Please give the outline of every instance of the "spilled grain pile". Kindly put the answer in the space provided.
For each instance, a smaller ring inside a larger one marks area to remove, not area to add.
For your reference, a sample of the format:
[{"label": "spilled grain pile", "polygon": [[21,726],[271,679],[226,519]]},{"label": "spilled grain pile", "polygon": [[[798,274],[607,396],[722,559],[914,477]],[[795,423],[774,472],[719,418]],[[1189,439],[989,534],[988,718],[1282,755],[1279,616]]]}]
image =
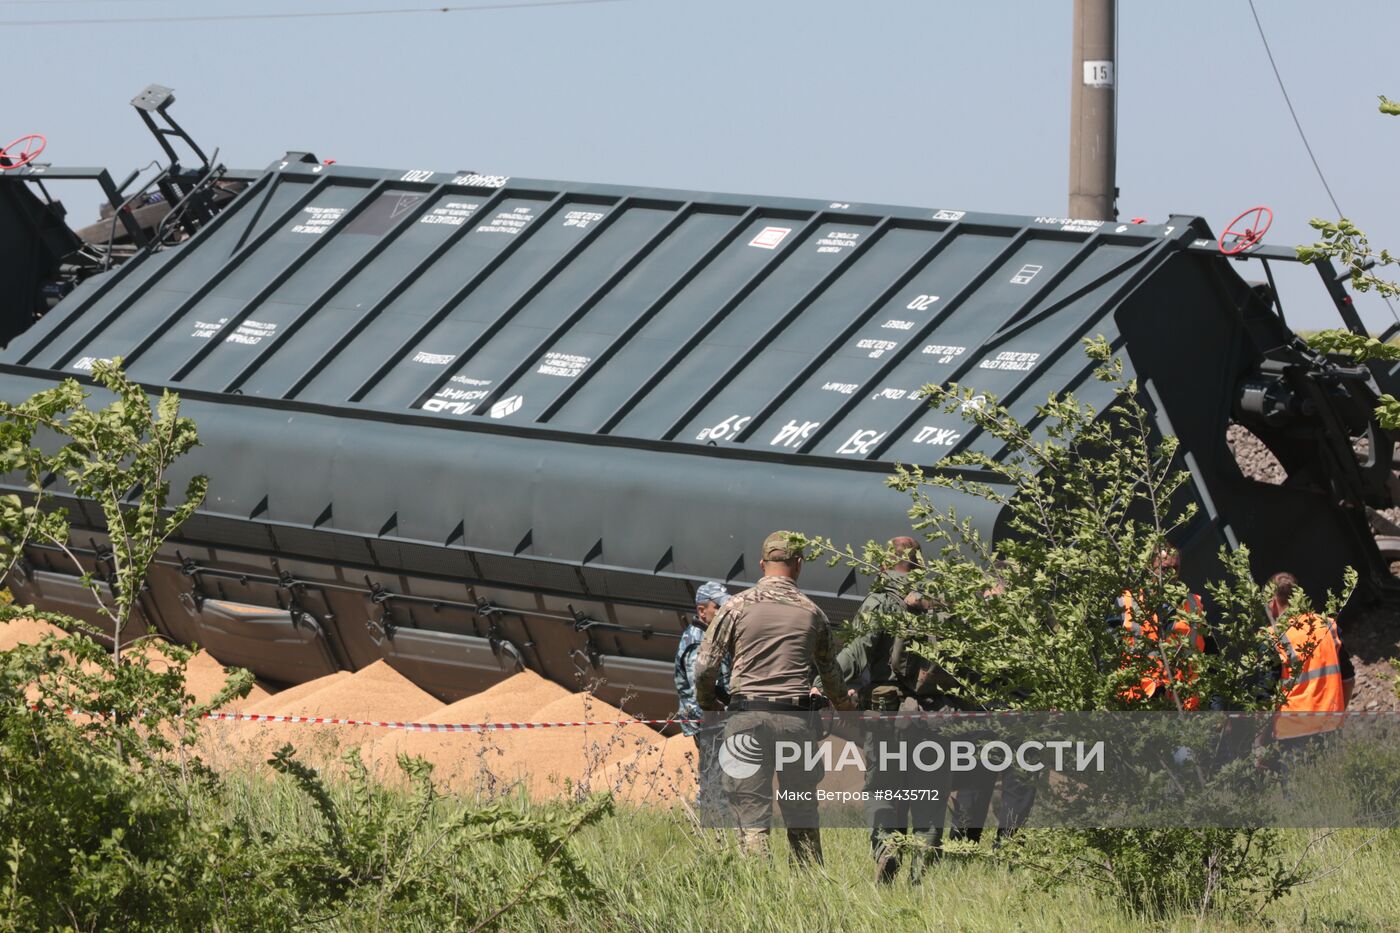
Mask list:
[{"label": "spilled grain pile", "polygon": [[[205,722],[198,747],[203,758],[216,768],[262,768],[275,749],[291,743],[306,762],[323,767],[334,763],[346,749],[357,746],[370,769],[391,780],[403,779],[396,760],[401,753],[425,759],[434,766],[434,777],[443,789],[467,793],[502,793],[521,787],[537,798],[606,790],[632,802],[667,805],[694,792],[694,743],[686,737],[663,738],[645,725],[609,725],[470,733],[425,733],[356,726],[233,722]],[[633,717],[588,694],[573,692],[531,671],[521,672],[480,693],[445,706],[381,660],[357,672],[340,671],[275,693],[256,683],[248,697],[223,704],[223,710],[271,715],[358,719],[372,721],[444,723],[627,721]],[[200,703],[208,702],[226,684],[227,672],[217,660],[203,650],[195,652],[186,666],[186,691]],[[0,625],[0,650],[38,641],[45,635],[68,636],[63,630],[39,621],[20,620]],[[137,649],[160,669],[164,658],[149,641]]]},{"label": "spilled grain pile", "polygon": [[[690,765],[684,754],[694,746],[689,739],[663,740],[646,726],[599,726],[493,731],[482,733],[390,733],[365,747],[362,754],[384,778],[398,777],[397,755],[421,757],[434,766],[434,777],[443,785],[461,793],[494,793],[521,786],[538,798],[569,793],[610,790],[628,799],[661,801],[689,791]],[[439,723],[625,721],[632,717],[599,699],[569,691],[531,671],[524,671],[481,693],[445,707],[419,721]]]},{"label": "spilled grain pile", "polygon": [[277,694],[269,701],[277,715],[287,715],[395,721],[409,721],[440,709],[443,704],[414,684],[384,661],[380,660],[345,677],[331,675],[313,683],[324,683],[323,687],[299,696],[293,696],[291,690]]},{"label": "spilled grain pile", "polygon": [[438,718],[427,721],[469,723],[530,721],[536,712],[557,701],[571,695],[565,688],[531,671],[523,671],[506,679],[484,691],[458,701],[444,708],[440,713],[445,717],[450,713],[452,718]]},{"label": "spilled grain pile", "polygon": [[289,715],[280,708],[299,703],[305,698],[337,682],[351,677],[353,673],[346,671],[338,671],[332,674],[317,678],[277,692],[267,699],[248,707],[247,712],[271,715]]},{"label": "spilled grain pile", "polygon": [[[199,650],[193,653],[185,667],[185,692],[193,696],[196,703],[208,703],[226,685],[228,673],[221,664],[205,651]],[[34,644],[49,635],[62,639],[72,637],[67,631],[40,620],[18,619],[6,624],[0,624],[0,651],[9,650],[23,644]],[[146,660],[151,670],[161,672],[169,670],[170,662],[153,638],[144,638],[129,647],[124,647],[124,654],[129,655],[133,652]],[[232,700],[223,705],[223,709],[238,710],[271,697],[270,692],[262,686],[255,684],[246,698]],[[37,686],[32,686],[25,692],[30,700],[37,700],[39,693]],[[99,668],[85,661],[81,668],[88,674],[96,672]]]},{"label": "spilled grain pile", "polygon": [[652,740],[647,746],[630,749],[613,760],[613,790],[621,799],[640,804],[670,805],[678,800],[693,800],[695,795],[697,759],[694,740],[681,734],[662,738],[651,732]]},{"label": "spilled grain pile", "polygon": [[[401,754],[423,758],[433,765],[435,777],[450,787],[467,789],[479,775],[489,783],[492,776],[503,771],[502,751],[493,734],[484,736],[470,733],[412,733],[395,731],[385,734],[364,749],[364,755],[385,778],[397,777],[397,756]],[[563,688],[529,670],[515,675],[482,692],[445,706],[417,721],[433,723],[469,723],[531,721],[535,711],[570,694]]]},{"label": "spilled grain pile", "polygon": [[43,621],[28,619],[16,619],[6,623],[0,623],[0,650],[10,650],[22,644],[35,644],[48,634],[60,637],[67,637],[68,633],[64,630]]},{"label": "spilled grain pile", "polygon": [[[375,721],[418,721],[442,708],[443,704],[381,660],[353,673],[341,671],[280,692],[246,708],[247,712],[270,715],[339,718]],[[211,723],[203,746],[212,763],[254,765],[263,763],[283,744],[293,744],[301,757],[316,765],[333,763],[344,751],[379,739],[383,732],[375,727],[338,725],[235,723]]]},{"label": "spilled grain pile", "polygon": [[[69,637],[66,631],[43,621],[23,618],[11,620],[7,623],[0,623],[0,650],[5,651],[11,650],[21,645],[37,644],[45,637],[51,635],[61,639]],[[40,690],[36,684],[31,684],[25,689],[26,700],[32,703],[40,700]]]},{"label": "spilled grain pile", "polygon": [[[201,704],[210,702],[218,692],[226,686],[230,673],[206,651],[201,649],[194,652],[185,667],[185,693],[193,696],[196,703]],[[262,685],[255,683],[246,697],[231,700],[221,705],[220,709],[231,711],[242,711],[271,697],[272,693]],[[153,670],[164,670],[169,662],[157,646],[148,641],[138,650],[147,658]]]},{"label": "spilled grain pile", "polygon": [[[208,703],[226,684],[228,673],[223,666],[205,651],[200,650],[192,656],[186,667],[186,692],[194,696],[197,703]],[[261,684],[255,683],[245,698],[232,700],[222,705],[220,709],[241,710],[272,697],[272,693]]]}]

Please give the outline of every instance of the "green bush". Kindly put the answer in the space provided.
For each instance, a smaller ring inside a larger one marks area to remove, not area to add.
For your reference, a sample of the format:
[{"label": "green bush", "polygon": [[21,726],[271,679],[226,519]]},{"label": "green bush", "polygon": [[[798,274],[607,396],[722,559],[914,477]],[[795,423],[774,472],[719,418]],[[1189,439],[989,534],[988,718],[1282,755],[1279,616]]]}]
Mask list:
[{"label": "green bush", "polygon": [[[202,706],[186,693],[184,671],[191,651],[159,642],[140,652],[124,633],[155,554],[203,498],[205,478],[190,479],[182,502],[171,503],[167,472],[174,460],[198,443],[194,424],[179,414],[179,398],[167,391],[154,406],[144,391],[125,377],[117,361],[97,365],[93,375],[112,400],[92,409],[87,392],[71,378],[17,406],[0,402],[0,472],[28,479],[28,496],[0,495],[0,578],[15,570],[28,542],[39,541],[71,559],[113,641],[111,651],[81,633],[93,630],[78,619],[0,603],[0,624],[23,617],[43,619],[77,634],[0,654],[0,929],[279,930],[331,922],[447,929],[507,927],[518,910],[554,913],[601,897],[571,852],[570,837],[611,810],[607,796],[556,809],[443,808],[426,762],[401,760],[415,788],[409,796],[376,785],[356,757],[349,760],[349,780],[335,789],[284,747],[270,762],[302,804],[266,820],[249,811],[245,785],[229,785],[194,753],[203,714],[251,688],[249,673],[234,671],[224,691]],[[61,477],[74,494],[100,503],[112,549],[109,574],[101,578],[82,566],[70,548],[67,515],[46,492],[50,475]]]},{"label": "green bush", "polygon": [[[1096,378],[1111,387],[1116,401],[1100,411],[1068,394],[1051,396],[1022,422],[991,396],[966,386],[925,386],[933,407],[964,418],[981,431],[981,442],[940,461],[936,471],[901,465],[888,484],[911,495],[910,524],[928,540],[923,566],[891,579],[880,570],[897,562],[887,546],[869,541],[860,552],[827,539],[797,537],[796,543],[871,575],[873,585],[921,595],[936,611],[858,619],[853,632],[879,627],[905,639],[906,647],[942,669],[950,699],[969,710],[1154,711],[1185,717],[1194,709],[1273,710],[1283,685],[1269,685],[1280,629],[1271,629],[1266,609],[1269,596],[1253,582],[1245,549],[1219,555],[1225,573],[1205,587],[1216,613],[1181,612],[1220,651],[1203,655],[1185,638],[1125,640],[1122,624],[1112,622],[1118,597],[1128,590],[1140,606],[1183,606],[1190,590],[1153,559],[1197,517],[1176,438],[1160,435],[1135,380],[1129,378],[1105,340],[1085,341]],[[1012,846],[1005,855],[1058,881],[1072,880],[1111,890],[1125,905],[1150,916],[1174,910],[1233,909],[1278,897],[1299,880],[1276,859],[1278,834],[1261,820],[1236,832],[1182,827],[1148,831],[1065,829],[1037,835],[1035,846]],[[987,539],[949,503],[1003,510],[998,540]],[[1187,794],[1214,795],[1238,776],[1196,768]],[[1130,753],[1110,765],[1143,776],[1124,775],[1118,785],[1148,790],[1151,778]],[[1155,674],[1163,685],[1150,699],[1132,689]],[[1290,613],[1306,608],[1300,593]]]},{"label": "green bush", "polygon": [[372,916],[376,927],[416,923],[438,929],[471,929],[504,924],[519,909],[555,915],[603,896],[573,855],[569,841],[579,830],[611,812],[611,797],[599,796],[578,804],[530,808],[508,802],[465,808],[440,796],[425,761],[400,759],[414,789],[406,795],[374,781],[353,752],[347,760],[349,777],[333,785],[283,747],[269,763],[293,791],[294,802],[270,813],[250,810],[243,795],[251,787],[266,794],[268,784],[231,784],[205,767],[192,750],[203,711],[249,690],[251,677],[239,671],[213,703],[200,707],[184,691],[185,649],[162,645],[155,663],[147,652],[130,652],[119,664],[99,645],[83,637],[50,638],[0,654],[0,872],[0,929],[183,929],[272,930],[300,928],[311,916],[333,921]]},{"label": "green bush", "polygon": [[1181,913],[1244,913],[1279,898],[1304,879],[1296,864],[1283,859],[1282,832],[1264,829],[1190,828],[1167,827],[1150,829],[1038,830],[1022,833],[1004,856],[1010,864],[1033,868],[1040,880],[1055,888],[1072,879],[1112,899],[1133,914],[1159,920]]},{"label": "green bush", "polygon": [[[221,874],[251,870],[237,828],[209,822],[206,803],[218,792],[217,780],[166,736],[190,720],[183,714],[172,716],[169,710],[182,704],[184,652],[172,648],[169,671],[154,671],[145,657],[115,669],[106,651],[86,638],[50,639],[0,654],[0,843],[5,859],[0,876],[0,903],[9,904],[2,922],[7,929],[102,928],[118,924],[132,930],[194,928],[223,909],[217,902]],[[86,717],[67,713],[75,707],[103,711]],[[233,688],[246,693],[248,681],[239,680]]]},{"label": "green bush", "polygon": [[288,745],[271,759],[272,768],[289,779],[301,794],[305,818],[297,832],[289,832],[284,810],[268,830],[267,870],[283,882],[281,912],[288,916],[310,915],[373,918],[370,927],[395,929],[408,922],[429,923],[437,929],[472,929],[496,924],[511,911],[526,907],[559,917],[571,906],[599,903],[603,895],[576,860],[567,842],[582,829],[612,812],[612,798],[601,794],[580,805],[530,808],[508,802],[459,809],[441,798],[426,762],[401,756],[398,763],[410,779],[411,790],[406,794],[375,782],[354,749],[346,754],[347,777],[333,784],[294,757]]}]

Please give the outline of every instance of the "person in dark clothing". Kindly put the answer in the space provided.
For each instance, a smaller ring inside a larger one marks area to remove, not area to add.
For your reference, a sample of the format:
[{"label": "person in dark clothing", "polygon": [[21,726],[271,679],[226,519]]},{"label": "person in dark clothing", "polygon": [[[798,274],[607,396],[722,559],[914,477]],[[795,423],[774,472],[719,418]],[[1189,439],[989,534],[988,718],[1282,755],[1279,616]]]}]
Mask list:
[{"label": "person in dark clothing", "polygon": [[[848,684],[856,685],[862,709],[893,715],[909,700],[923,710],[935,710],[945,705],[939,688],[947,685],[942,672],[928,661],[906,650],[905,639],[894,630],[901,616],[927,614],[933,605],[922,593],[905,593],[905,577],[922,561],[918,544],[913,538],[901,535],[888,543],[894,559],[858,609],[857,616],[878,625],[852,639],[837,656],[837,665]],[[941,841],[948,792],[946,772],[926,776],[879,768],[876,747],[878,738],[891,735],[890,724],[878,719],[864,731],[866,770],[863,777],[877,882],[891,883],[900,868],[899,853],[892,842],[895,833],[910,833],[926,857],[937,851]],[[922,870],[923,857],[914,864],[914,877]]]}]

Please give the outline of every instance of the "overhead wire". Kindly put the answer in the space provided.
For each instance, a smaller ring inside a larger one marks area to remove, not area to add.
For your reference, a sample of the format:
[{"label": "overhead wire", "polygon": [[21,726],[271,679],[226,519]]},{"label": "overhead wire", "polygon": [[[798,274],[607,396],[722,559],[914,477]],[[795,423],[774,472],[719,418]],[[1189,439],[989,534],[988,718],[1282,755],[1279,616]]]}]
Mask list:
[{"label": "overhead wire", "polygon": [[335,10],[263,13],[204,14],[165,16],[93,17],[54,19],[0,20],[0,27],[33,27],[89,25],[151,24],[160,23],[257,21],[406,15],[413,14],[441,14],[498,11],[517,9],[590,5],[625,2],[630,0],[520,0],[520,2],[500,2],[464,5],[443,5],[427,7],[385,8],[354,10]]},{"label": "overhead wire", "polygon": [[162,0],[0,0],[0,6],[15,6],[44,5],[53,6],[66,4],[71,5],[120,2],[126,3],[135,2],[162,2]]},{"label": "overhead wire", "polygon": [[[1307,137],[1290,97],[1273,54],[1253,0],[1247,0],[1265,51],[1279,87],[1296,129],[1321,183],[1339,219],[1347,216],[1340,206],[1326,178],[1322,168]],[[1397,325],[1400,326],[1400,316],[1387,296],[1381,296]]]},{"label": "overhead wire", "polygon": [[1336,199],[1307,137],[1291,100],[1272,52],[1253,0],[1247,0],[1268,59],[1296,129],[1325,191],[1334,209],[1339,217],[1345,216]]}]

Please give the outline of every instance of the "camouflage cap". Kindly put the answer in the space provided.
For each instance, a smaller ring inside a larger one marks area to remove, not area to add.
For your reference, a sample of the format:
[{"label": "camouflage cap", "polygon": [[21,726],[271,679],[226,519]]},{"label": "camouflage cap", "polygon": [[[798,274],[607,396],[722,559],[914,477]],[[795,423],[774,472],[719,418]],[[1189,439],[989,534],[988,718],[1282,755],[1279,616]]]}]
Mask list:
[{"label": "camouflage cap", "polygon": [[787,531],[776,531],[769,535],[764,541],[761,554],[761,560],[780,561],[786,561],[793,557],[797,557],[801,554],[793,551],[790,555],[789,539],[792,533]]}]

